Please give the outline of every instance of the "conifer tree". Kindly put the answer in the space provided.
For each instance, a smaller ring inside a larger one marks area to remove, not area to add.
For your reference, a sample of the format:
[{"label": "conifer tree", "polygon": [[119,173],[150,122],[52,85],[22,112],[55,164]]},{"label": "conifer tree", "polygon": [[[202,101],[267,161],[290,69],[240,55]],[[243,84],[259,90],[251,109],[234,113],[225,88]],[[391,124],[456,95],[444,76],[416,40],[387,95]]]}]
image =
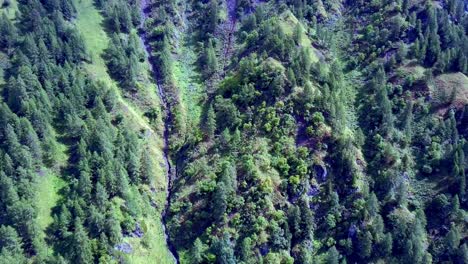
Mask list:
[{"label": "conifer tree", "polygon": [[327,251],[327,255],[326,262],[328,264],[338,264],[339,262],[339,253],[336,248],[337,247],[333,246]]},{"label": "conifer tree", "polygon": [[200,264],[203,263],[203,250],[204,252],[203,244],[199,238],[197,238],[194,242],[194,243],[190,251],[190,256],[192,263],[196,264]]},{"label": "conifer tree", "polygon": [[93,262],[93,257],[91,245],[87,234],[83,226],[81,219],[77,218],[75,221],[74,226],[75,230],[74,231],[71,240],[71,244],[70,242],[72,248],[70,254],[70,259],[74,259],[78,263],[82,264],[89,263]]},{"label": "conifer tree", "polygon": [[216,130],[216,115],[212,104],[210,104],[207,111],[206,118],[206,126],[205,124],[206,129],[205,133],[209,139],[213,138]]},{"label": "conifer tree", "polygon": [[213,39],[208,40],[208,44],[205,51],[205,57],[206,65],[202,67],[206,67],[206,76],[209,77],[211,76],[217,71],[218,65],[217,59],[215,51],[213,44]]}]

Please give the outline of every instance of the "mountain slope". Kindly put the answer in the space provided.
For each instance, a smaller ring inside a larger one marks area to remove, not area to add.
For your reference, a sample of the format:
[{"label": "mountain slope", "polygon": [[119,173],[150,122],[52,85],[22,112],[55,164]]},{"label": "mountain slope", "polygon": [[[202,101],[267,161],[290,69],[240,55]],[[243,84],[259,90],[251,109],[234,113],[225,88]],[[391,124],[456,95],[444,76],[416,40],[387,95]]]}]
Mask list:
[{"label": "mountain slope", "polygon": [[468,263],[467,194],[468,76],[467,4],[461,0],[427,1],[400,0],[396,1],[289,0],[269,1],[233,0],[95,0],[5,0],[0,10],[0,223],[0,263],[436,263]]}]

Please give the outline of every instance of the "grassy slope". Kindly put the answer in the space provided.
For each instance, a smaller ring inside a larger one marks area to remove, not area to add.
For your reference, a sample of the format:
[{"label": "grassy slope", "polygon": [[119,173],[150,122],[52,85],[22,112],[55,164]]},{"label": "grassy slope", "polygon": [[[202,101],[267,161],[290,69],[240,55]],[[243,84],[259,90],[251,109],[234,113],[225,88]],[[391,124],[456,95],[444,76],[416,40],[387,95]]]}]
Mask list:
[{"label": "grassy slope", "polygon": [[[464,107],[464,105],[468,104],[468,77],[460,72],[456,72],[458,73],[443,74],[436,77],[434,81],[436,85],[430,90],[433,97],[442,96],[439,94],[444,94],[446,99],[440,99],[442,104],[449,104],[450,107],[454,107],[460,109]],[[447,111],[446,108],[443,112]]]},{"label": "grassy slope", "polygon": [[194,71],[195,66],[194,65],[196,58],[196,54],[188,47],[184,46],[180,48],[179,57],[174,62],[174,76],[176,84],[180,92],[182,100],[182,106],[188,122],[188,127],[195,126],[199,124],[201,113],[201,108],[199,103],[203,89],[199,81],[199,75]]},{"label": "grassy slope", "polygon": [[[78,18],[76,21],[76,26],[81,33],[91,57],[92,62],[85,65],[86,70],[96,79],[104,82],[115,90],[118,101],[121,105],[127,118],[132,120],[139,128],[146,129],[153,129],[148,125],[148,121],[144,118],[141,110],[130,102],[124,99],[116,84],[108,74],[106,65],[102,55],[107,47],[108,45],[109,39],[102,25],[104,20],[102,16],[93,4],[93,1],[89,0],[77,0],[75,3],[78,13]],[[151,99],[158,100],[156,94],[147,93]]]},{"label": "grassy slope", "polygon": [[202,108],[200,103],[203,99],[203,95],[205,91],[199,74],[196,69],[196,61],[198,56],[195,52],[193,46],[189,43],[191,38],[190,34],[194,32],[190,31],[191,26],[187,15],[190,11],[186,10],[187,6],[179,6],[178,10],[182,23],[175,27],[175,37],[173,45],[175,51],[173,55],[173,63],[172,72],[174,80],[174,84],[177,88],[178,96],[180,99],[180,118],[184,124],[185,130],[194,132],[198,129],[202,113]]},{"label": "grassy slope", "polygon": [[[289,11],[287,11],[280,15],[280,25],[286,34],[290,36],[293,35],[297,25],[298,24],[300,23],[298,19]],[[310,49],[310,57],[312,62],[315,63],[319,61],[317,54],[318,51],[312,46],[312,43],[307,35],[303,33],[301,37],[301,44],[300,42],[301,47],[308,48]],[[302,24],[300,24],[304,32],[305,32],[304,28]]]},{"label": "grassy slope", "polygon": [[37,195],[38,218],[37,218],[39,226],[43,231],[52,223],[53,219],[51,213],[52,209],[56,204],[60,197],[59,193],[58,193],[61,188],[65,186],[65,182],[55,173],[51,171],[43,169],[44,175],[40,179],[38,183],[36,196]]},{"label": "grassy slope", "polygon": [[[38,215],[37,219],[40,229],[45,232],[48,227],[53,221],[52,214],[52,210],[56,205],[61,196],[60,197],[59,191],[67,184],[60,176],[61,168],[65,167],[68,159],[69,158],[67,154],[68,150],[67,146],[57,142],[57,152],[54,158],[54,165],[52,169],[42,168],[39,172],[39,178],[37,186],[36,201],[36,205],[38,209]],[[46,235],[44,232],[44,238]]]},{"label": "grassy slope", "polygon": [[[76,26],[83,36],[84,40],[92,59],[92,63],[85,65],[85,69],[97,79],[103,81],[115,90],[120,105],[118,107],[124,117],[134,125],[135,129],[146,132],[145,143],[153,155],[155,164],[157,169],[155,177],[155,184],[158,188],[157,192],[157,203],[163,205],[165,199],[164,186],[167,184],[164,169],[157,161],[162,160],[162,140],[143,115],[141,108],[145,106],[135,105],[138,101],[134,102],[124,99],[116,83],[110,78],[104,61],[102,55],[107,47],[109,39],[102,26],[103,20],[102,16],[93,4],[92,0],[78,0],[74,2],[78,11],[78,17],[76,21]],[[146,224],[147,228],[146,234],[148,247],[143,247],[141,239],[135,238],[125,238],[125,241],[130,243],[134,251],[129,257],[132,263],[173,263],[172,258],[167,248],[160,220],[160,212],[156,212],[153,217],[140,220]],[[159,103],[155,91],[154,86],[148,82],[142,82],[139,93],[148,101],[144,104],[152,104],[153,107]],[[144,69],[148,69],[147,62],[143,64]]]}]

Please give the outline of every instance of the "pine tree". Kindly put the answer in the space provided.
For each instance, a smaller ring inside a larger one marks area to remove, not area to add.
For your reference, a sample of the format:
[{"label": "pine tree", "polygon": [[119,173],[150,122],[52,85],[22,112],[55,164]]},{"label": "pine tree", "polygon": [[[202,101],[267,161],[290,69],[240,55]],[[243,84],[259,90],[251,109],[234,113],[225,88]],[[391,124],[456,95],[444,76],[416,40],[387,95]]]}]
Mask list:
[{"label": "pine tree", "polygon": [[7,251],[14,254],[21,254],[23,253],[22,246],[21,237],[19,237],[15,229],[10,226],[6,226],[2,225],[1,227],[0,225],[0,251],[6,250]]},{"label": "pine tree", "polygon": [[194,243],[190,251],[190,256],[191,262],[195,264],[199,264],[203,263],[203,260],[204,248],[203,244],[199,238],[197,238],[194,242]]},{"label": "pine tree", "polygon": [[235,166],[234,166],[229,162],[224,162],[222,165],[222,170],[220,178],[220,182],[224,183],[224,185],[226,189],[227,194],[231,196],[232,195],[237,191],[237,172]]},{"label": "pine tree", "polygon": [[394,117],[392,111],[392,106],[391,102],[388,97],[388,93],[387,89],[385,73],[383,69],[380,67],[376,74],[373,84],[376,91],[376,103],[379,108],[381,116],[382,117],[380,127],[384,134],[389,136],[394,127]]},{"label": "pine tree", "polygon": [[120,242],[122,234],[122,231],[120,223],[116,214],[116,210],[111,210],[106,216],[105,229],[111,245],[114,245]]},{"label": "pine tree", "polygon": [[5,12],[3,12],[3,13],[0,17],[0,49],[5,49],[8,51],[11,49],[17,40],[17,32],[16,28],[7,17]]},{"label": "pine tree", "polygon": [[363,259],[365,259],[371,256],[372,252],[372,236],[370,232],[368,231],[363,231],[359,233],[358,244],[359,249],[358,252],[359,256]]},{"label": "pine tree", "polygon": [[217,256],[217,263],[222,264],[235,264],[236,262],[235,260],[233,247],[231,242],[229,234],[226,231],[222,236],[222,238],[216,238],[214,242],[214,251]]},{"label": "pine tree", "polygon": [[26,85],[20,76],[18,79],[11,77],[8,82],[6,89],[8,93],[8,97],[7,102],[12,111],[18,113],[22,112],[24,110],[23,107],[24,103],[29,99],[28,96],[26,89]]},{"label": "pine tree", "polygon": [[158,53],[158,58],[160,65],[160,73],[163,79],[165,84],[169,85],[172,81],[172,72],[173,64],[170,49],[169,43],[167,39],[167,37],[165,37],[162,43],[162,47],[159,54]]},{"label": "pine tree", "polygon": [[412,100],[410,100],[407,104],[406,111],[405,109],[404,123],[404,127],[406,143],[408,144],[411,142],[412,138],[412,134],[413,134],[412,130],[413,122],[413,106],[414,104]]},{"label": "pine tree", "polygon": [[91,179],[89,172],[83,171],[81,171],[80,174],[78,181],[78,191],[83,198],[87,200],[91,199],[92,184]]},{"label": "pine tree", "polygon": [[294,29],[294,39],[297,45],[301,45],[302,43],[303,33],[304,35],[303,29],[300,23],[297,23]]},{"label": "pine tree", "polygon": [[217,71],[218,67],[218,64],[216,55],[215,50],[213,46],[213,39],[210,39],[207,46],[205,50],[205,57],[206,65],[202,66],[206,69],[205,71],[206,75],[208,78],[213,75]]},{"label": "pine tree", "polygon": [[210,104],[207,111],[206,118],[206,125],[204,126],[206,131],[205,131],[207,138],[212,139],[214,136],[216,129],[216,115],[212,104]]},{"label": "pine tree", "polygon": [[459,251],[458,262],[459,264],[468,263],[468,248],[467,243],[464,243],[461,247]]},{"label": "pine tree", "polygon": [[[426,253],[426,247],[425,243],[426,239],[425,224],[425,220],[426,221],[424,216],[420,216],[415,218],[414,226],[410,235],[406,242],[406,248],[405,246],[406,255],[405,257],[407,258],[409,263],[419,263],[424,257]],[[422,215],[424,213],[421,211]]]},{"label": "pine tree", "polygon": [[93,262],[93,257],[91,245],[87,234],[81,220],[76,217],[74,226],[75,228],[73,235],[70,242],[71,250],[69,253],[70,255],[70,259],[77,263],[84,264]]},{"label": "pine tree", "polygon": [[18,235],[15,229],[9,226],[5,226],[1,225],[0,228],[0,264],[19,263],[27,263],[23,253],[21,238]]},{"label": "pine tree", "polygon": [[149,151],[144,151],[142,152],[141,163],[141,178],[143,183],[148,184],[152,183],[155,174],[155,170],[153,162],[151,158],[151,155]]},{"label": "pine tree", "polygon": [[380,208],[379,207],[379,203],[375,193],[372,192],[369,196],[367,203],[367,211],[369,214],[369,215],[371,218],[376,216],[379,212]]},{"label": "pine tree", "polygon": [[215,220],[218,221],[222,220],[226,211],[227,207],[227,196],[226,187],[224,183],[222,182],[218,182],[217,187],[216,187],[213,199],[213,215]]},{"label": "pine tree", "polygon": [[218,1],[216,0],[210,0],[208,4],[206,27],[207,27],[206,33],[214,33],[215,30],[217,25],[218,25],[219,13],[219,8]]},{"label": "pine tree", "polygon": [[335,246],[333,246],[327,251],[327,255],[326,262],[328,264],[337,264],[339,263],[339,259],[340,255]]},{"label": "pine tree", "polygon": [[449,232],[447,233],[446,238],[446,243],[447,249],[450,254],[454,254],[458,248],[460,243],[461,236],[459,231],[455,224],[452,224],[452,225]]},{"label": "pine tree", "polygon": [[249,237],[247,237],[242,240],[240,248],[240,259],[246,263],[249,263],[253,251],[252,248],[252,239]]}]

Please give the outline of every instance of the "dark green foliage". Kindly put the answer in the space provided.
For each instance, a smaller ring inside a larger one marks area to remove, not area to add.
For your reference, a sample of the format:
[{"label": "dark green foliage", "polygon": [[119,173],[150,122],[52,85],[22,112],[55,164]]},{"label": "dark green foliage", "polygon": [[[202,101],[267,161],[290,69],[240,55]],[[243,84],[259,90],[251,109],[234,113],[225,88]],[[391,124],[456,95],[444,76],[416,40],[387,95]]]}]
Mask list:
[{"label": "dark green foliage", "polygon": [[327,255],[326,263],[329,264],[338,264],[339,262],[339,253],[336,248],[335,245],[328,250]]},{"label": "dark green foliage", "polygon": [[92,254],[91,247],[88,236],[85,231],[81,221],[78,217],[75,221],[73,234],[70,239],[70,243],[71,247],[68,253],[66,254],[70,254],[69,259],[72,259],[78,263],[90,263],[93,259]]},{"label": "dark green foliage", "polygon": [[106,58],[108,63],[108,67],[112,76],[121,83],[123,87],[129,90],[136,90],[137,80],[140,74],[140,58],[144,55],[143,54],[139,47],[138,37],[136,33],[132,33],[125,38],[127,39],[123,39],[117,34],[113,34],[111,38],[110,44],[106,54]]},{"label": "dark green foliage", "polygon": [[[466,109],[459,87],[443,97],[444,104],[434,104],[444,87],[441,79],[467,74],[467,18],[463,1],[337,1],[333,0],[241,1],[188,1],[159,0],[148,2],[147,19],[140,33],[147,38],[156,86],[162,95],[163,114],[170,147],[168,152],[175,177],[166,216],[170,241],[188,263],[373,263],[467,263],[468,253],[465,236],[467,147]],[[0,41],[3,102],[0,109],[0,263],[24,263],[27,259],[39,263],[82,263],[126,261],[125,255],[114,250],[148,213],[143,204],[151,203],[154,177],[158,171],[146,140],[148,131],[135,131],[112,90],[85,73],[82,63],[90,60],[83,40],[76,30],[74,1],[21,0],[17,17],[11,21],[4,13],[0,18]],[[148,104],[138,96],[141,85],[146,85],[145,57],[136,28],[141,22],[140,1],[94,1],[106,19],[104,25],[111,38],[104,58],[111,76],[125,92],[120,100],[130,96],[143,105]],[[53,222],[42,235],[35,200],[42,173],[49,170],[62,178],[66,185],[60,190],[61,199],[53,210]],[[183,82],[200,81],[206,90],[199,101],[192,101],[191,92],[174,77],[183,62],[180,46],[191,48],[197,58],[198,77]],[[202,109],[202,121],[191,124],[184,119],[193,104]],[[54,256],[47,256],[48,247],[53,247]]]},{"label": "dark green foliage", "polygon": [[214,74],[217,70],[218,68],[218,64],[216,55],[215,50],[213,46],[213,42],[211,38],[207,43],[208,43],[207,47],[206,47],[204,52],[203,59],[201,62],[202,65],[201,65],[204,70],[206,78],[208,78]]},{"label": "dark green foliage", "polygon": [[17,32],[16,28],[7,17],[4,12],[0,18],[0,48],[4,50],[9,51],[13,46],[17,40]]},{"label": "dark green foliage", "polygon": [[[0,142],[0,195],[2,202],[0,206],[0,258],[8,263],[23,263],[26,257],[38,262],[63,263],[70,261],[81,263],[91,263],[102,257],[107,259],[110,248],[120,241],[123,233],[133,231],[136,219],[142,215],[141,205],[136,202],[141,194],[137,186],[148,183],[153,176],[152,164],[139,148],[141,140],[127,123],[114,117],[115,96],[106,86],[91,79],[82,69],[81,62],[87,59],[83,39],[69,21],[75,17],[75,8],[72,1],[18,1],[21,14],[13,24],[3,15],[0,21],[0,29],[5,39],[0,39],[0,48],[10,58],[5,70],[6,83],[2,94],[4,101],[0,106]],[[61,199],[53,211],[53,222],[44,232],[38,227],[37,185],[48,170],[61,176],[66,185],[59,193],[67,199]],[[124,85],[133,87],[138,75],[139,43],[137,34],[131,34],[125,41],[115,43],[113,58],[118,61],[121,48],[130,58],[128,73],[125,77]],[[111,201],[118,196],[126,206],[117,217]],[[59,161],[60,145],[67,145],[68,161]],[[46,256],[48,247],[53,247],[56,255]],[[132,18],[131,24],[139,23],[138,17]]]},{"label": "dark green foliage", "polygon": [[203,250],[204,252],[203,244],[199,238],[197,238],[194,243],[190,251],[190,256],[192,263],[196,264],[200,264],[203,263]]},{"label": "dark green foliage", "polygon": [[98,1],[98,5],[104,12],[107,19],[108,26],[115,32],[119,33],[121,32],[126,33],[130,33],[131,30],[139,24],[141,19],[140,14],[138,1],[133,0],[131,1],[125,1],[113,0],[111,1]]},{"label": "dark green foliage", "polygon": [[234,256],[234,254],[230,240],[229,234],[225,233],[221,238],[214,242],[214,252],[217,257],[217,263],[224,264],[232,264],[236,263]]}]

